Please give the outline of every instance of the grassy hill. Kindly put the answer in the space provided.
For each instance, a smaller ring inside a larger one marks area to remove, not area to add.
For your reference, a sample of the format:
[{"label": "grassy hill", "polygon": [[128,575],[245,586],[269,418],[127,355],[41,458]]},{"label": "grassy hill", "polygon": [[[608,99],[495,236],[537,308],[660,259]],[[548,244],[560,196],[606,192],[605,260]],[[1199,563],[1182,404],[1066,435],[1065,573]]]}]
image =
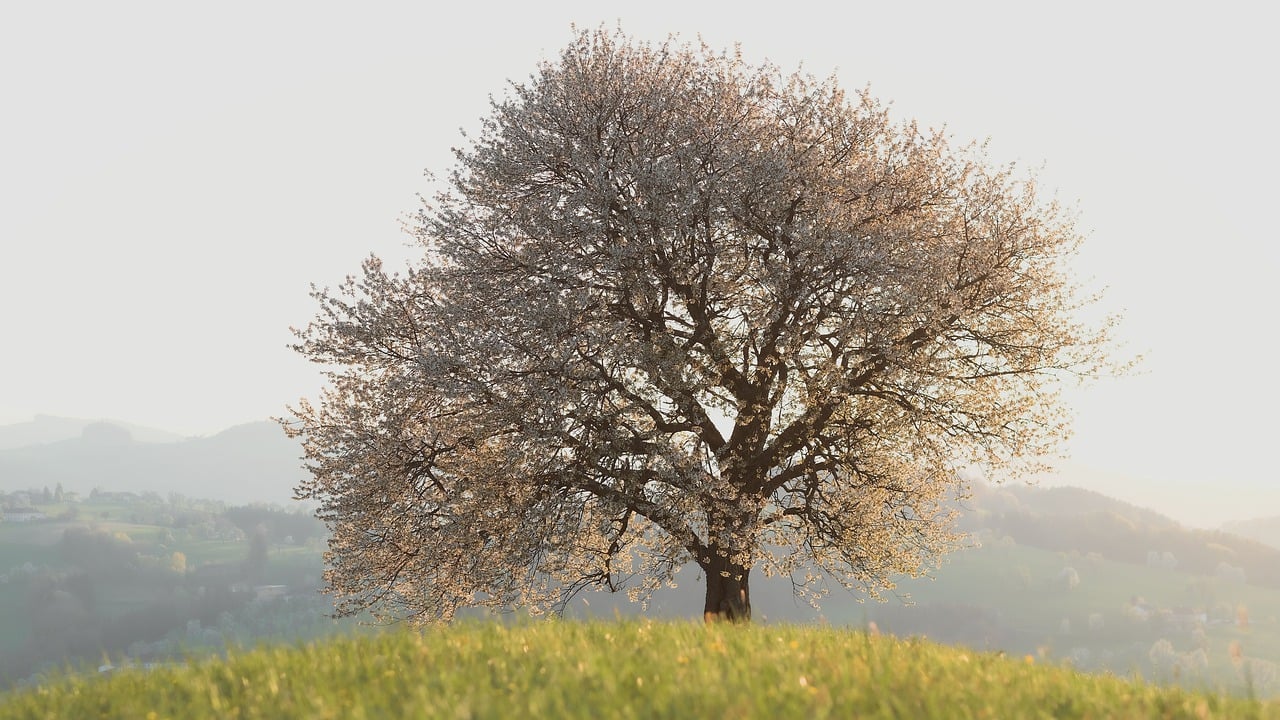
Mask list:
[{"label": "grassy hill", "polygon": [[1158,686],[1044,665],[1032,658],[1010,657],[842,629],[794,626],[704,627],[696,623],[619,622],[543,622],[509,626],[494,622],[326,641],[295,647],[268,647],[178,667],[118,670],[109,675],[69,677],[0,698],[0,718],[188,718],[552,717],[561,718],[743,717],[972,718],[1055,717],[1280,718],[1280,704]]}]

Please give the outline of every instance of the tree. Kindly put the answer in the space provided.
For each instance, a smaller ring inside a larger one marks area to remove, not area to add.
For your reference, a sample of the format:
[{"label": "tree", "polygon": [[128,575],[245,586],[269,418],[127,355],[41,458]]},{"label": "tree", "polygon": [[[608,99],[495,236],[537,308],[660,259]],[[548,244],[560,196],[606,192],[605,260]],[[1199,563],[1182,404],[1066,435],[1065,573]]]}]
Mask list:
[{"label": "tree", "polygon": [[1066,278],[1063,262],[1080,240],[1069,219],[1008,168],[989,168],[979,148],[952,149],[944,135],[896,123],[866,91],[849,99],[834,82],[747,64],[737,55],[668,42],[655,46],[602,30],[585,33],[492,106],[481,133],[459,151],[448,189],[423,206],[415,232],[424,250],[421,261],[401,275],[372,257],[338,291],[314,290],[322,311],[299,335],[298,351],[326,367],[330,385],[316,404],[303,400],[283,423],[304,445],[311,477],[296,489],[332,528],[327,580],[344,613],[366,609],[414,620],[446,618],[464,604],[555,609],[583,587],[623,588],[643,597],[692,560],[706,577],[706,619],[749,619],[751,572],[789,574],[801,593],[820,594],[828,579],[876,593],[900,573],[918,574],[951,541],[943,500],[965,488],[959,472],[975,463],[997,468],[1051,451],[1064,430],[1055,392],[1062,379],[1104,368],[1107,327],[1083,328],[1073,311],[1085,302]]},{"label": "tree", "polygon": [[247,533],[249,541],[249,550],[244,563],[244,577],[257,582],[264,581],[268,567],[269,539],[267,527],[263,524],[258,524]]}]

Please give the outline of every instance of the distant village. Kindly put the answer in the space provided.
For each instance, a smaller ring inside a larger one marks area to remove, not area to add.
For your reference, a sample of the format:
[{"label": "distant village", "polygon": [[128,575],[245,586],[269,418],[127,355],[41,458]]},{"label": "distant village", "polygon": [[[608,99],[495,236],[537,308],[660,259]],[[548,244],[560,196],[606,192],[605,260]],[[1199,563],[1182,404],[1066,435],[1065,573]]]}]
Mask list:
[{"label": "distant village", "polygon": [[55,494],[46,489],[47,499],[42,495],[29,491],[22,491],[10,493],[0,493],[0,521],[7,522],[29,522],[45,520],[49,519],[47,514],[34,506],[36,502],[46,503],[77,502],[78,498],[77,493],[65,493],[59,485]]},{"label": "distant village", "polygon": [[[33,489],[5,493],[0,490],[0,522],[34,522],[50,520],[65,520],[74,519],[76,514],[73,507],[83,501],[79,493],[74,491],[65,491],[60,483],[53,488]],[[101,503],[131,503],[146,500],[145,496],[130,492],[111,492],[94,489],[89,496],[91,501]],[[38,506],[63,505],[62,513],[52,517]],[[158,495],[154,500],[160,502]]]}]

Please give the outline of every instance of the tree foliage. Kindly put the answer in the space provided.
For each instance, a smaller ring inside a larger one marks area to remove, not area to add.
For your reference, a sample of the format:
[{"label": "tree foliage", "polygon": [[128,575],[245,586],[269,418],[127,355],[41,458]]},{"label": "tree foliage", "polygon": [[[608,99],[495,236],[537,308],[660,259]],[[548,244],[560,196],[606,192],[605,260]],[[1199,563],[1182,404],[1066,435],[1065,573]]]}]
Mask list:
[{"label": "tree foliage", "polygon": [[1039,199],[1033,182],[988,164],[978,148],[953,149],[942,134],[895,122],[866,91],[848,97],[835,82],[748,64],[739,55],[669,42],[654,46],[603,30],[585,33],[492,106],[480,133],[459,151],[449,186],[419,214],[422,261],[402,274],[387,271],[376,257],[337,291],[317,290],[321,314],[299,334],[298,351],[328,368],[329,386],[317,403],[302,400],[285,426],[303,439],[312,477],[297,489],[333,528],[327,579],[348,612],[366,609],[419,620],[447,617],[463,605],[554,607],[582,587],[628,588],[640,596],[668,581],[689,560],[700,564],[707,582],[707,618],[747,619],[751,570],[792,575],[800,592],[818,592],[814,574],[872,591],[891,586],[891,575],[917,573],[950,542],[942,499],[964,488],[957,472],[974,463],[997,467],[1050,452],[1064,432],[1055,389],[1064,376],[1091,374],[1104,364],[1105,328],[1083,328],[1074,318],[1081,301],[1063,269],[1080,238],[1060,209]]}]

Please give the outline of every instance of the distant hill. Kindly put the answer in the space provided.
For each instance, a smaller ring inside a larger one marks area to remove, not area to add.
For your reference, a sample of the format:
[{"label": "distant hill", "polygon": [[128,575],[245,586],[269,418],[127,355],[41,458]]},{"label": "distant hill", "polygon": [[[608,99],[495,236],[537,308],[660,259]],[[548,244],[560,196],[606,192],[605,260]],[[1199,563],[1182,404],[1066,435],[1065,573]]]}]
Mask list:
[{"label": "distant hill", "polygon": [[1072,516],[1105,513],[1125,518],[1132,522],[1151,526],[1168,528],[1180,526],[1177,521],[1157,511],[1120,500],[1097,491],[1073,486],[1043,486],[1010,483],[1005,485],[995,486],[980,484],[973,487],[973,499],[979,508],[991,511],[1008,511],[1019,510],[1033,515],[1060,516]]},{"label": "distant hill", "polygon": [[[1235,568],[1261,587],[1280,588],[1280,548],[1263,543],[1258,537],[1228,527],[1228,531],[1187,527],[1162,514],[1085,489],[1061,486],[1048,488],[1020,485],[993,486],[974,484],[972,497],[962,503],[958,526],[963,531],[992,538],[1009,537],[1019,545],[1061,552],[1091,553],[1119,562],[1141,565],[1168,560],[1180,570],[1194,574],[1213,575]],[[1269,527],[1273,533],[1280,530],[1280,518]],[[1265,521],[1260,521],[1257,533],[1266,529]]]},{"label": "distant hill", "polygon": [[176,442],[182,440],[182,436],[164,431],[114,420],[97,420],[61,417],[46,415],[36,415],[32,421],[0,426],[0,451],[79,438],[86,428],[95,425],[107,424],[126,430],[133,439],[139,442],[152,443]]},{"label": "distant hill", "polygon": [[[1265,479],[1261,473],[1242,476],[1204,477],[1196,480],[1161,477],[1151,474],[1119,472],[1070,460],[1053,460],[1053,470],[1034,475],[1030,478],[1041,487],[1072,487],[1096,491],[1108,497],[1139,506],[1152,508],[1186,526],[1207,529],[1221,528],[1225,523],[1280,514],[1280,484]],[[1010,481],[1002,486],[1009,487],[1025,484],[1019,481]]]},{"label": "distant hill", "polygon": [[1274,516],[1248,520],[1225,523],[1222,529],[1230,533],[1255,540],[1280,550],[1280,516]]},{"label": "distant hill", "polygon": [[[86,422],[75,437],[0,450],[0,490],[13,491],[61,484],[65,490],[87,493],[94,488],[140,492],[175,493],[239,504],[260,502],[283,504],[291,503],[293,488],[304,476],[300,461],[301,449],[296,442],[287,438],[277,424],[265,421],[236,426],[209,437],[154,442],[142,441],[130,426],[106,422]],[[166,437],[147,433],[146,437]]]}]

